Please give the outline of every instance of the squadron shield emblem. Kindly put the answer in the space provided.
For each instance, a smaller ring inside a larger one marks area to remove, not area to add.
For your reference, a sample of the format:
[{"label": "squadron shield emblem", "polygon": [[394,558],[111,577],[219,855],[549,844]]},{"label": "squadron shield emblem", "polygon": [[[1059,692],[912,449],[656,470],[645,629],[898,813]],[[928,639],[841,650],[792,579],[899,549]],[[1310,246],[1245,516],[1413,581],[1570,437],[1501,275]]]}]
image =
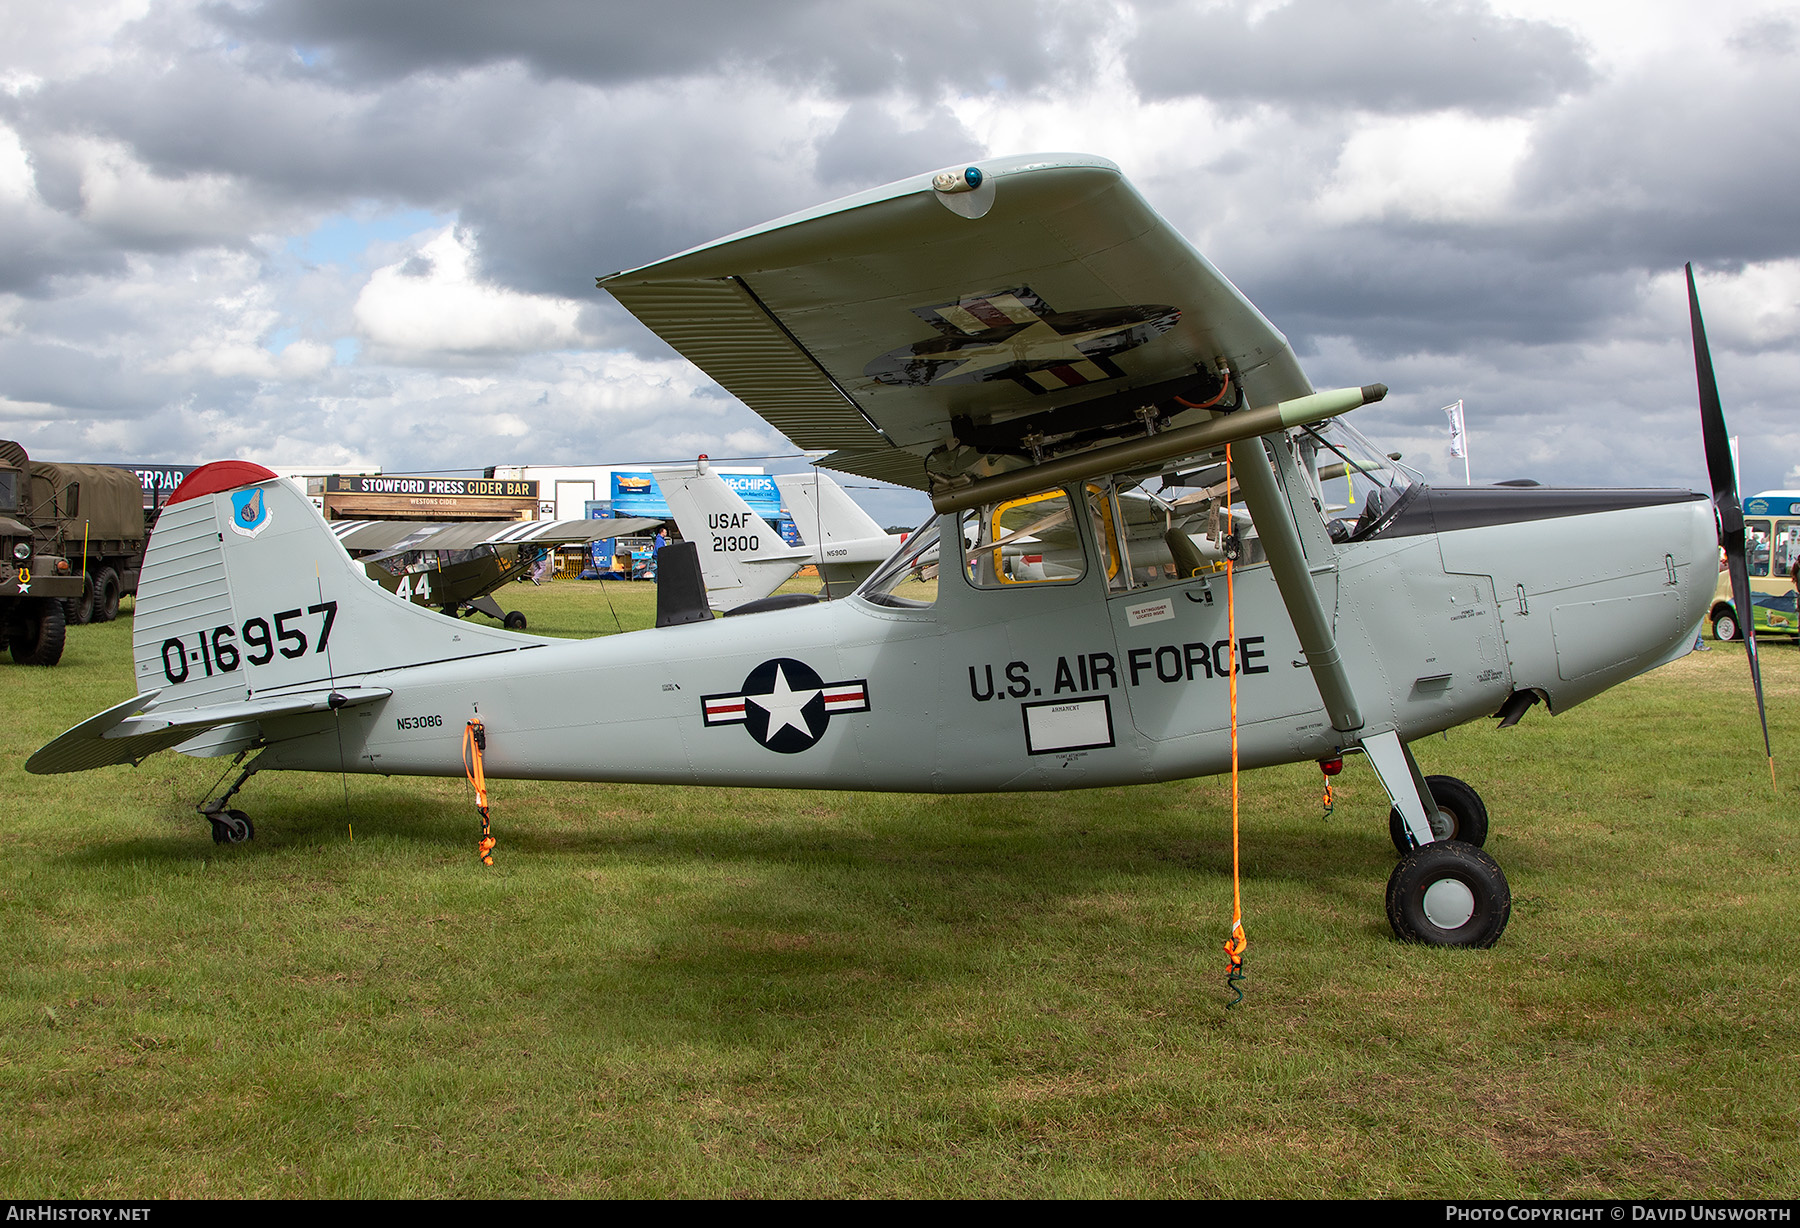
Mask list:
[{"label": "squadron shield emblem", "polygon": [[234,492],[229,499],[232,506],[231,527],[236,533],[248,537],[255,537],[269,525],[271,516],[266,499],[266,492],[260,487]]},{"label": "squadron shield emblem", "polygon": [[797,660],[781,657],[760,664],[746,677],[741,692],[702,696],[703,718],[707,727],[742,723],[757,743],[777,753],[794,754],[812,748],[824,735],[832,715],[870,711],[866,679],[826,684],[812,668]]}]

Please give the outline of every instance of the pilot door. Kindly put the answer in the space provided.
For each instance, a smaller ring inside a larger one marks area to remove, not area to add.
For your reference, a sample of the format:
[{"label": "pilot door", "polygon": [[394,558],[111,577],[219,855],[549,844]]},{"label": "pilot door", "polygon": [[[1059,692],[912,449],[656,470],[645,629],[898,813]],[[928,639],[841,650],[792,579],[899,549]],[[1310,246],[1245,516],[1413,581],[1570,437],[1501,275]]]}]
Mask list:
[{"label": "pilot door", "polygon": [[[1139,737],[1157,743],[1225,730],[1230,724],[1230,675],[1234,659],[1239,679],[1239,725],[1289,718],[1321,707],[1317,689],[1303,664],[1298,641],[1260,547],[1254,525],[1243,508],[1221,507],[1218,515],[1179,522],[1151,501],[1138,502],[1103,483],[1089,486],[1087,504],[1108,570],[1108,615],[1119,664],[1120,689]],[[1313,576],[1326,610],[1336,607],[1335,570],[1327,564]],[[1237,538],[1240,553],[1228,591],[1223,546],[1228,533]],[[1236,647],[1233,651],[1228,604],[1234,592],[1236,608]]]},{"label": "pilot door", "polygon": [[1125,677],[1108,620],[1107,589],[1117,561],[1097,548],[1084,499],[1074,490],[1052,489],[942,517],[937,604],[946,653],[940,682],[939,767],[943,787],[956,787],[957,772],[979,773],[991,788],[994,764],[1016,765],[1016,771],[1001,787],[1056,788],[1142,779],[1145,771],[1124,698]]}]

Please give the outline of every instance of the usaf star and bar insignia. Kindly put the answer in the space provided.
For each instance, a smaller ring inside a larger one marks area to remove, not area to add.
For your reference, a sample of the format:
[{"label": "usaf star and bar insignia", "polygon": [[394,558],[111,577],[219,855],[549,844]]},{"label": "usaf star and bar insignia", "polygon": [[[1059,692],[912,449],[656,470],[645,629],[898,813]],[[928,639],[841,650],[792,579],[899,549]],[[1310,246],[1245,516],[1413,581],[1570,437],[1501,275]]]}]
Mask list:
[{"label": "usaf star and bar insignia", "polygon": [[790,754],[808,750],[824,736],[832,715],[870,711],[866,680],[827,683],[807,664],[790,658],[775,658],[752,669],[739,692],[702,696],[702,707],[705,727],[742,724],[758,744],[777,753]]},{"label": "usaf star and bar insignia", "polygon": [[1057,312],[1026,286],[913,309],[913,313],[938,330],[941,336],[890,351],[868,363],[863,373],[881,383],[914,386],[1011,380],[1035,395],[1126,376],[1110,356],[1141,346],[1173,328],[1182,312],[1168,305],[1140,305]]}]

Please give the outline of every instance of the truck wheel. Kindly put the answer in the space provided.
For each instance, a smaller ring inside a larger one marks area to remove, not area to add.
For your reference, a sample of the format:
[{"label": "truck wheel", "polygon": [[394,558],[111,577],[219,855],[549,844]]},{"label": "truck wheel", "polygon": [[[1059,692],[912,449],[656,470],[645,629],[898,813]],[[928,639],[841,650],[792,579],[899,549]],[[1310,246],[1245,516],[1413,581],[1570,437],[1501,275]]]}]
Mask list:
[{"label": "truck wheel", "polygon": [[35,603],[36,609],[28,613],[22,625],[16,627],[10,638],[10,651],[15,662],[24,665],[55,666],[62,655],[66,632],[66,625],[62,601],[53,599],[43,599]]},{"label": "truck wheel", "polygon": [[83,574],[83,591],[79,597],[62,599],[66,623],[70,625],[86,625],[91,621],[95,605],[96,584],[94,576]]},{"label": "truck wheel", "polygon": [[107,567],[100,570],[94,581],[92,599],[93,603],[92,620],[96,622],[111,622],[117,618],[120,602],[120,583],[118,574],[114,569]]},{"label": "truck wheel", "polygon": [[1722,642],[1729,642],[1737,640],[1739,636],[1737,621],[1733,612],[1728,609],[1720,612],[1713,617],[1712,624],[1715,639]]}]

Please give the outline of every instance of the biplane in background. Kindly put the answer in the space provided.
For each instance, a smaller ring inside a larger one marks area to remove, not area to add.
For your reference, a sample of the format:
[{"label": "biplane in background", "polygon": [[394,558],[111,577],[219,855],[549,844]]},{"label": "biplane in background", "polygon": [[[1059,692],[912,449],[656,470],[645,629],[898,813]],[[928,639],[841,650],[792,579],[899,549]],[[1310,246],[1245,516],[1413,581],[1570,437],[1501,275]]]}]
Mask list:
[{"label": "biplane in background", "polygon": [[641,533],[664,522],[653,519],[620,519],[603,520],[418,522],[385,520],[348,520],[327,522],[332,534],[362,565],[367,575],[395,596],[457,618],[480,612],[514,630],[525,630],[528,622],[522,611],[504,611],[491,595],[505,584],[531,579],[558,547]]},{"label": "biplane in background", "polygon": [[[256,756],[223,795],[200,806],[220,841],[246,838],[249,822],[225,804],[252,772],[270,769],[458,776],[472,732],[484,735],[487,777],[934,792],[1049,790],[1173,780],[1275,764],[1365,756],[1386,790],[1399,862],[1387,881],[1386,914],[1400,938],[1476,948],[1498,940],[1511,912],[1506,876],[1482,847],[1489,817],[1474,787],[1419,772],[1408,742],[1486,716],[1510,726],[1540,702],[1554,714],[1689,651],[1708,609],[1716,572],[1715,511],[1740,592],[1745,538],[1696,302],[1692,310],[1712,496],[1670,489],[1433,488],[1364,440],[1342,415],[1385,394],[1381,384],[1316,391],[1283,336],[1103,159],[1055,154],[997,160],[875,188],[601,280],[621,304],[803,449],[832,449],[821,466],[929,491],[935,513],[847,599],[713,620],[682,547],[662,551],[657,628],[575,643],[438,620],[366,583],[306,501],[259,467],[230,462],[196,471],[170,501],[151,544],[133,637],[138,693],[40,748],[27,767],[49,773],[136,762],[157,750]],[[1186,520],[1150,536],[1124,510],[1169,481]],[[1160,537],[1155,566],[1132,552]]]}]

